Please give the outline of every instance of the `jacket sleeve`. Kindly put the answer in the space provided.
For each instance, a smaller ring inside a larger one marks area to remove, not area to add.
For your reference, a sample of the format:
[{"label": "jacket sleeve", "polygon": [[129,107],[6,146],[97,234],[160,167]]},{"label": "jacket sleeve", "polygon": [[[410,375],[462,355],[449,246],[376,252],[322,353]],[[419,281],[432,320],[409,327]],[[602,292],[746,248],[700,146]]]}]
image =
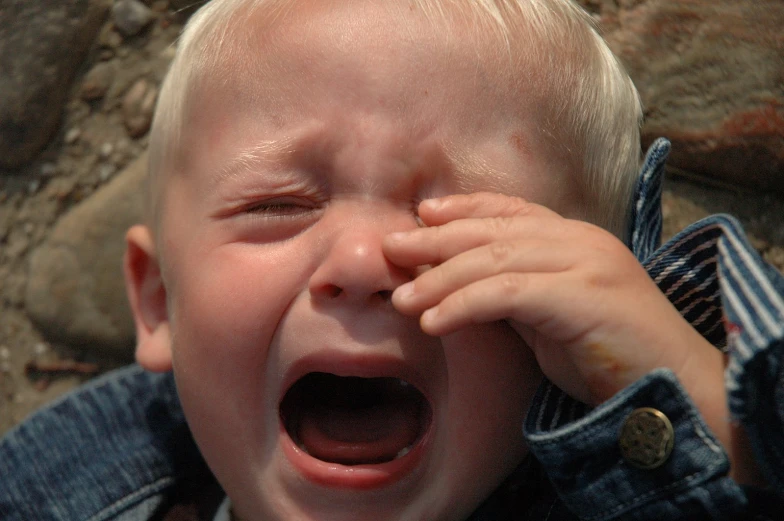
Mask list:
[{"label": "jacket sleeve", "polygon": [[[688,227],[661,248],[655,249],[661,224],[660,205],[660,182],[669,144],[661,139],[649,151],[635,200],[629,243],[662,291],[688,321],[711,343],[726,353],[728,359],[725,380],[732,420],[744,426],[769,489],[759,490],[741,487],[728,477],[729,463],[727,454],[707,427],[693,402],[672,373],[663,369],[655,370],[594,410],[573,400],[547,381],[541,386],[523,427],[532,453],[540,460],[563,502],[584,521],[620,519],[736,519],[741,518],[775,519],[784,507],[784,276],[765,263],[748,243],[738,223],[730,216],[716,215]],[[664,461],[651,468],[638,468],[620,448],[625,426],[631,415],[644,408],[656,409],[668,419],[672,428],[672,451]]]}]

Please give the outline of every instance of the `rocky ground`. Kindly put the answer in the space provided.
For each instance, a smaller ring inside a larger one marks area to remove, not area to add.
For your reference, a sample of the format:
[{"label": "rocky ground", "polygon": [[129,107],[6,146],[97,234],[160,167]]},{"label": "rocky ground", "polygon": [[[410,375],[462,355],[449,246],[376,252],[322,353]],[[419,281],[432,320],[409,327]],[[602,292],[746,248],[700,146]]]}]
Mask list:
[{"label": "rocky ground", "polygon": [[[32,411],[89,378],[131,360],[129,349],[98,350],[87,348],[82,341],[56,339],[31,320],[30,305],[29,290],[37,273],[31,269],[31,257],[47,240],[64,215],[118,175],[146,150],[149,122],[158,86],[173,55],[172,42],[177,38],[184,16],[177,13],[178,2],[159,1],[147,2],[145,10],[126,13],[108,13],[84,61],[67,89],[64,115],[57,132],[41,153],[25,165],[0,171],[0,435]],[[668,174],[664,204],[666,237],[699,218],[718,211],[738,215],[759,251],[772,263],[784,271],[784,196],[774,188],[764,193],[715,180],[711,182],[679,169]],[[598,11],[598,2],[586,2]]]},{"label": "rocky ground", "polygon": [[[62,215],[74,206],[87,199],[100,187],[108,182],[146,149],[147,136],[155,93],[173,55],[172,43],[179,33],[182,20],[165,1],[150,5],[150,22],[143,27],[125,34],[119,29],[114,16],[108,17],[69,91],[58,133],[40,155],[28,165],[10,172],[0,172],[0,434],[14,425],[31,411],[99,372],[129,361],[129,357],[113,355],[108,357],[75,345],[49,342],[33,324],[26,310],[25,298],[31,254],[47,237]],[[89,362],[69,369],[63,362]],[[32,368],[41,363],[43,371]]]}]

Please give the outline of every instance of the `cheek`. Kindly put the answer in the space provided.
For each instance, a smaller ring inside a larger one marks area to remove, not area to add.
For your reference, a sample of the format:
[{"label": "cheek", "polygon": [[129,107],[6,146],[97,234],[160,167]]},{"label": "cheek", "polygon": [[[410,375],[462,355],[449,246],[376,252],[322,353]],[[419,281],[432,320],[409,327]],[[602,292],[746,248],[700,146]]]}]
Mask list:
[{"label": "cheek", "polygon": [[279,264],[246,245],[228,245],[201,255],[183,254],[173,271],[177,275],[170,298],[174,374],[181,401],[193,433],[208,461],[225,460],[226,464],[239,465],[244,461],[264,461],[263,454],[270,451],[277,428],[277,415],[267,413],[276,409],[273,397],[267,392],[269,347],[277,326],[291,301],[299,293],[300,281],[296,273],[280,269]]},{"label": "cheek", "polygon": [[[281,318],[291,301],[300,292],[302,285],[296,273],[280,269],[280,264],[271,261],[246,245],[230,245],[201,256],[190,255],[177,268],[178,275],[170,301],[172,324],[174,369],[179,381],[187,379],[194,382],[194,394],[200,388],[223,389],[230,388],[252,399],[257,399],[263,379],[271,339]],[[201,384],[207,381],[216,386]]]},{"label": "cheek", "polygon": [[175,337],[190,337],[194,344],[226,355],[234,351],[242,350],[244,344],[251,342],[257,344],[258,340],[270,334],[280,309],[285,306],[284,296],[287,291],[287,281],[276,273],[275,277],[269,275],[270,271],[266,266],[247,261],[240,256],[218,255],[214,261],[203,259],[182,269],[183,276],[179,278],[178,290],[171,300]]}]

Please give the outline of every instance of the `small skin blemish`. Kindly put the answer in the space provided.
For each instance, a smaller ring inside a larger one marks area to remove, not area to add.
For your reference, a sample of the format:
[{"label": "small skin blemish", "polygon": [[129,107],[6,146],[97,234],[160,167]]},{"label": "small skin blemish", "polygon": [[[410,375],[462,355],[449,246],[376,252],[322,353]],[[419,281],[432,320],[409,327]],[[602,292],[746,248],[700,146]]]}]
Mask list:
[{"label": "small skin blemish", "polygon": [[529,145],[526,141],[520,134],[515,132],[510,137],[510,143],[521,155],[526,156],[530,156],[531,152]]},{"label": "small skin blemish", "polygon": [[627,367],[616,358],[605,346],[600,343],[593,343],[588,344],[587,349],[590,354],[590,361],[595,367],[600,368],[616,377],[627,371]]},{"label": "small skin blemish", "polygon": [[586,363],[591,369],[587,371],[586,382],[590,390],[592,404],[597,405],[614,395],[617,391],[625,386],[625,376],[630,368],[619,360],[601,343],[591,343],[586,346]]}]

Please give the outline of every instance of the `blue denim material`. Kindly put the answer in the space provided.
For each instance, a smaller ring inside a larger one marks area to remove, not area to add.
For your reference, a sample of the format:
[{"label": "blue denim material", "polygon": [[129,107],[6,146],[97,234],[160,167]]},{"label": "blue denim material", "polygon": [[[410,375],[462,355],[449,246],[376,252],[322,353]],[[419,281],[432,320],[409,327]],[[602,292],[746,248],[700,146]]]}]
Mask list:
[{"label": "blue denim material", "polygon": [[[648,152],[637,188],[627,242],[665,294],[702,335],[728,355],[726,383],[733,420],[743,423],[770,490],[742,488],[726,476],[729,460],[674,375],[666,369],[655,370],[594,410],[573,400],[546,381],[538,391],[523,428],[533,453],[471,517],[470,521],[535,520],[550,521],[633,519],[693,520],[698,519],[781,519],[784,503],[784,278],[751,249],[738,223],[729,216],[713,216],[689,227],[659,249],[661,180],[670,143],[658,139]],[[178,520],[212,520],[224,495],[204,463],[190,435],[178,401],[172,376],[150,374],[135,365],[100,377],[35,414],[0,440],[0,521],[129,521],[164,520],[176,510]],[[628,412],[643,406],[655,407],[669,416],[675,430],[675,448],[665,465],[653,470],[642,470],[626,465],[618,450],[618,434]]]},{"label": "blue denim material", "polygon": [[164,505],[166,497],[184,476],[202,483],[212,479],[191,437],[179,404],[171,375],[152,374],[135,365],[102,376],[50,405],[7,434],[0,444],[0,520],[124,520],[149,519],[151,514]]},{"label": "blue denim material", "polygon": [[[706,510],[718,519],[721,513],[735,509],[743,497],[742,491],[725,475],[729,469],[729,461],[724,451],[713,437],[692,403],[670,371],[659,369],[650,373],[583,417],[553,431],[538,431],[531,415],[527,427],[528,439],[536,456],[548,469],[549,476],[564,501],[586,521],[611,519],[634,513],[634,519],[679,519],[684,509],[696,513]],[[675,430],[675,452],[663,467],[653,470],[642,470],[629,465],[622,458],[618,446],[619,430],[627,416],[637,407],[655,407],[668,416]]]}]

